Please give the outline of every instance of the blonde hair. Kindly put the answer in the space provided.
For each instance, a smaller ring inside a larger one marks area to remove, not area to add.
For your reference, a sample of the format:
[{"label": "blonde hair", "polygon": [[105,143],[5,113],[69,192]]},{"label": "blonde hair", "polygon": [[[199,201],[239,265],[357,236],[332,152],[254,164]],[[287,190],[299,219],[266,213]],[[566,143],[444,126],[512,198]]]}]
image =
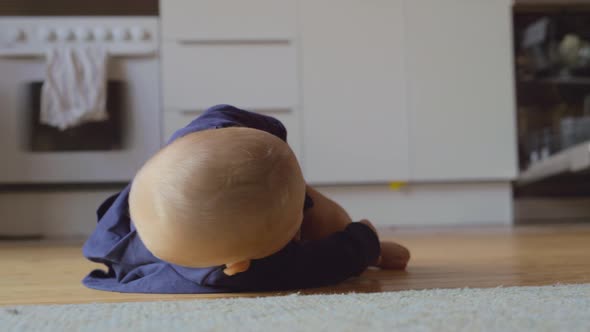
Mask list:
[{"label": "blonde hair", "polygon": [[292,238],[300,226],[305,189],[305,183],[295,156],[287,144],[278,138],[263,131],[247,128],[234,127],[193,133],[178,139],[160,151],[143,166],[134,179],[129,198],[129,205],[131,217],[144,244],[156,257],[181,265],[199,267],[218,265],[263,257],[277,251]]}]

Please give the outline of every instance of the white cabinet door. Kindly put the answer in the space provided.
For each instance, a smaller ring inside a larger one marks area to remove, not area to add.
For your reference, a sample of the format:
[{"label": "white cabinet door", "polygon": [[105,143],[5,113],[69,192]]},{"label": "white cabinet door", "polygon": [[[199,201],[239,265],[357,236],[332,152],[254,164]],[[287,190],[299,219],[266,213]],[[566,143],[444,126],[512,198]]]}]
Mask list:
[{"label": "white cabinet door", "polygon": [[300,0],[300,27],[301,31],[304,147],[303,154],[304,168],[308,181],[314,183],[350,183],[404,180],[408,177],[407,117],[404,96],[403,40],[404,36],[401,0]]},{"label": "white cabinet door", "polygon": [[296,33],[296,0],[160,0],[163,35],[164,40],[204,42],[208,41],[267,40],[290,40]]},{"label": "white cabinet door", "polygon": [[226,45],[222,46],[202,45],[183,45],[171,42],[165,42],[162,49],[163,73],[164,107],[167,111],[174,110],[202,110],[216,104],[226,103],[252,110],[293,110],[298,103],[297,54],[295,47],[289,44],[268,46],[260,45]]},{"label": "white cabinet door", "polygon": [[411,178],[418,181],[437,180],[512,179],[516,173],[515,105],[513,88],[511,18],[510,0],[406,0],[406,36],[409,120],[410,124]]}]

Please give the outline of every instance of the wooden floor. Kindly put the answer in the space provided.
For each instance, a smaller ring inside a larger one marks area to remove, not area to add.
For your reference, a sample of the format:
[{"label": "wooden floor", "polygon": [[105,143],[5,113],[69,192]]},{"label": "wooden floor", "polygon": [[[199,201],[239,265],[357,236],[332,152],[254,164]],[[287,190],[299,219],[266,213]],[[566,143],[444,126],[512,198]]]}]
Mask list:
[{"label": "wooden floor", "polygon": [[[487,287],[527,285],[548,285],[558,283],[590,283],[590,225],[572,225],[568,226],[547,226],[510,229],[491,228],[440,230],[384,230],[381,236],[393,239],[409,247],[413,256],[407,271],[401,272],[370,270],[360,277],[333,287],[305,291],[304,293],[372,292],[436,288]],[[237,294],[193,295],[158,295],[122,294],[96,291],[85,288],[79,283],[83,276],[98,265],[87,262],[82,258],[79,244],[20,243],[0,242],[0,305],[47,303],[74,303],[97,302],[138,301],[235,296]],[[270,295],[265,294],[241,294],[241,296]]]}]

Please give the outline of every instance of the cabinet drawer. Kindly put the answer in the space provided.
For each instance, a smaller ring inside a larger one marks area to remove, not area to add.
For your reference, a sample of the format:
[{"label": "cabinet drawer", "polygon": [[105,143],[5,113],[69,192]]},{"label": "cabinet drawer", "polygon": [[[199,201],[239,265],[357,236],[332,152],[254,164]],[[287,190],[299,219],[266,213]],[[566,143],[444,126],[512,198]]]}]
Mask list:
[{"label": "cabinet drawer", "polygon": [[[298,158],[300,158],[301,146],[301,140],[299,122],[299,113],[292,110],[285,109],[287,110],[270,110],[260,111],[260,113],[276,118],[283,123],[287,130],[287,136],[289,144]],[[162,144],[165,144],[175,131],[184,127],[200,115],[203,111],[164,111],[163,140]],[[247,109],[251,111],[257,111],[254,109]]]},{"label": "cabinet drawer", "polygon": [[167,0],[161,2],[161,11],[163,38],[169,40],[205,41],[216,40],[291,40],[296,33],[296,0],[250,0],[246,1],[226,0]]},{"label": "cabinet drawer", "polygon": [[298,94],[296,50],[293,45],[255,45],[246,46],[226,45],[222,46],[200,45],[181,45],[174,43],[165,43],[162,54],[163,74],[164,105],[166,109],[184,110],[205,109],[213,105],[224,103],[252,109],[294,108],[297,103]]}]

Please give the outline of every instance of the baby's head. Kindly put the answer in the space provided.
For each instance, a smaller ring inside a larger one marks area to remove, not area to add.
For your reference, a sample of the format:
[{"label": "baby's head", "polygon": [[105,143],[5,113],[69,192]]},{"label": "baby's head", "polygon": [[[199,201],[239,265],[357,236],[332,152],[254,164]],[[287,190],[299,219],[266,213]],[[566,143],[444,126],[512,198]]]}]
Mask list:
[{"label": "baby's head", "polygon": [[305,189],[305,182],[295,156],[287,144],[280,139],[266,132],[248,128],[234,127],[197,132],[180,138],[164,148],[147,162],[137,174],[133,182],[129,198],[130,215],[143,242],[154,255],[163,260],[180,265],[192,267],[204,267],[245,262],[269,256],[284,247],[297,233],[301,223]]}]

